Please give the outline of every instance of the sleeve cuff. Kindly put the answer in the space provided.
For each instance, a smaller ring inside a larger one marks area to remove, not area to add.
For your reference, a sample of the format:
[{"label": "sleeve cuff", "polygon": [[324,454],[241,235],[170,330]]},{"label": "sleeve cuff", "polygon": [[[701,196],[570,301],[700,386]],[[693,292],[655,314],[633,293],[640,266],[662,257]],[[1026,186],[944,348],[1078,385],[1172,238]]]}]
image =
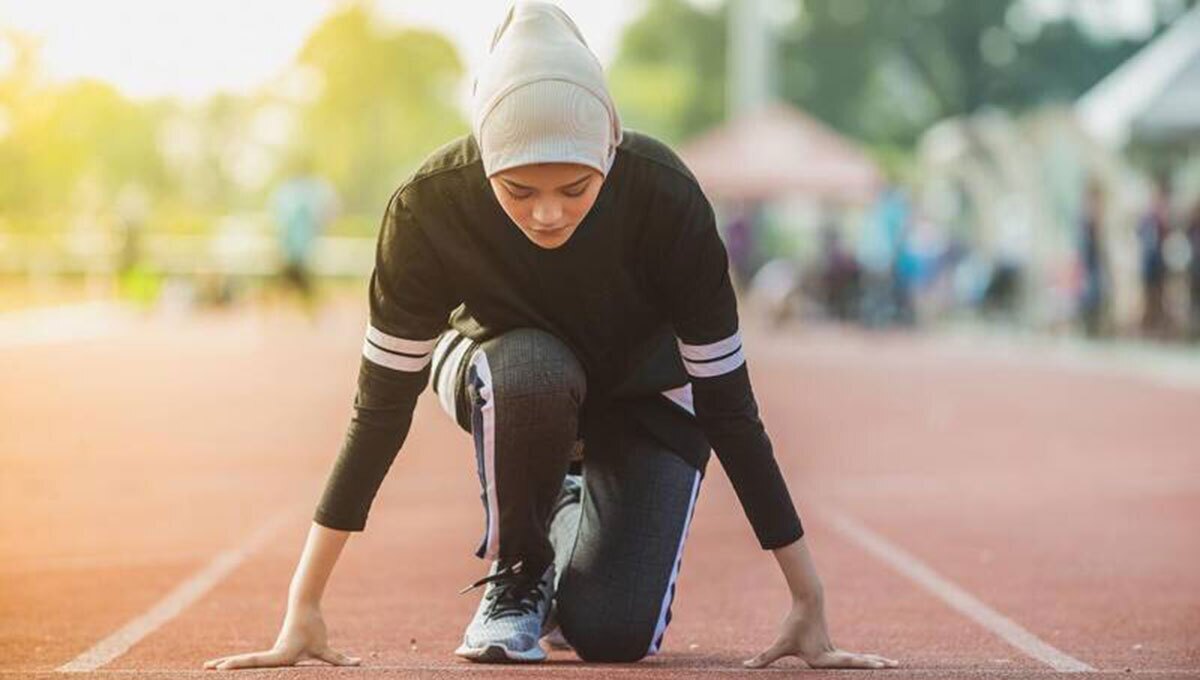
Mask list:
[{"label": "sleeve cuff", "polygon": [[782,532],[776,535],[766,536],[758,536],[761,547],[765,550],[773,550],[785,547],[799,540],[805,533],[803,527],[798,518],[797,518],[794,525],[786,532]]},{"label": "sleeve cuff", "polygon": [[365,521],[348,521],[343,518],[337,518],[330,515],[319,508],[313,514],[312,521],[326,528],[343,531],[356,532],[362,532],[365,528]]}]

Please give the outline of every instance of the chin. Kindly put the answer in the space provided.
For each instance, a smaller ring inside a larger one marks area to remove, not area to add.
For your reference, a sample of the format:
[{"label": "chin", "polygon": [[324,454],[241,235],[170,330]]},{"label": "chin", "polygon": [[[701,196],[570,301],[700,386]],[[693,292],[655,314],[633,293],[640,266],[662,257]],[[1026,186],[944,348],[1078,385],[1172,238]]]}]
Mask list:
[{"label": "chin", "polygon": [[543,235],[533,236],[527,233],[526,235],[529,240],[540,247],[548,249],[554,249],[564,244],[572,235],[575,230],[575,228],[561,230],[562,232],[547,236]]},{"label": "chin", "polygon": [[559,247],[567,241],[570,235],[568,233],[567,235],[556,237],[549,239],[530,239],[537,245],[545,249],[554,249]]}]

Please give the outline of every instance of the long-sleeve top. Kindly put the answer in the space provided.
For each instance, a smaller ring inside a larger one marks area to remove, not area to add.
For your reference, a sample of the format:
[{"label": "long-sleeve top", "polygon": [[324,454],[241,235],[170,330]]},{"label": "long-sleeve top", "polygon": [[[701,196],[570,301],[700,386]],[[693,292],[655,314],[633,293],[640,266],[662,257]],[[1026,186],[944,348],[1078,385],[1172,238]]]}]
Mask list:
[{"label": "long-sleeve top", "polygon": [[[469,133],[436,149],[392,195],[382,221],[369,288],[369,314],[352,420],[314,516],[316,523],[335,529],[361,532],[377,491],[409,431],[416,400],[428,382],[433,345],[448,324],[479,343],[516,327],[535,327],[552,333],[570,347],[584,368],[588,385],[580,419],[580,437],[614,414],[636,419],[702,469],[710,448],[716,453],[763,548],[779,548],[800,538],[804,532],[761,420],[747,371],[726,252],[717,232],[713,210],[692,173],[669,147],[646,134],[627,130],[593,206],[564,245],[547,250],[528,240],[502,209],[483,171],[476,140]],[[657,395],[690,385],[693,416]],[[694,417],[699,427],[673,427],[672,420]]]}]

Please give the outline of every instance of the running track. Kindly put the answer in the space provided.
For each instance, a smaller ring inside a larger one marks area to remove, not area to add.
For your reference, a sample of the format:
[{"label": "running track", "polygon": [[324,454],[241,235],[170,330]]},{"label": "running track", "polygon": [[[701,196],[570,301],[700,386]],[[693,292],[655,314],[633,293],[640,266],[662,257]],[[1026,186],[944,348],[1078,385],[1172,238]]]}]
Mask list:
[{"label": "running track", "polygon": [[[1103,676],[1200,677],[1200,383],[1137,370],[1105,357],[1062,362],[1061,357],[1003,352],[985,343],[825,330],[771,336],[747,328],[751,371],[763,416],[793,490],[828,596],[831,629],[837,645],[899,658],[902,669],[876,672],[895,678],[1039,678],[1068,670]],[[350,411],[363,322],[357,300],[332,307],[317,326],[292,317],[245,313],[153,320],[95,315],[36,334],[0,322],[0,677],[62,678],[66,669],[97,668],[88,676],[143,678],[207,677],[200,664],[209,657],[269,647],[278,631],[291,572]],[[799,660],[780,661],[771,671],[743,671],[738,663],[769,643],[787,606],[786,591],[769,554],[760,551],[715,460],[702,491],[683,565],[674,618],[661,656],[631,666],[587,666],[560,652],[540,668],[484,667],[451,656],[478,597],[455,594],[484,570],[472,555],[481,522],[469,443],[424,393],[409,440],[376,500],[366,532],[351,539],[326,593],[324,608],[333,647],[365,659],[361,668],[309,667],[238,672],[275,677],[688,677],[773,676],[803,669]]]}]

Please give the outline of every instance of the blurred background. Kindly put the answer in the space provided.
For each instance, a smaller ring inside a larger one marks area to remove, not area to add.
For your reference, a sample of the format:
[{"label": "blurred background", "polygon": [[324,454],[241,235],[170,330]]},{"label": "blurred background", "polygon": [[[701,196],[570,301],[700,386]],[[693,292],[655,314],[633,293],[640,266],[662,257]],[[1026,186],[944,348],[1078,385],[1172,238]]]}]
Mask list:
[{"label": "blurred background", "polygon": [[[892,655],[917,672],[994,669],[1010,678],[1043,676],[1042,649],[1079,656],[1049,667],[1196,677],[1200,658],[1200,210],[1200,1],[1174,0],[560,0],[604,65],[625,126],[665,140],[695,172],[714,205],[737,289],[758,402],[828,584],[832,631],[846,648]],[[0,0],[0,673],[98,668],[173,679],[212,656],[260,649],[278,629],[288,575],[351,419],[377,232],[390,194],[433,150],[467,131],[471,75],[484,59],[507,0]],[[411,432],[373,508],[367,536],[342,558],[327,612],[338,645],[399,677],[442,669],[476,603],[451,593],[478,577],[479,491],[470,441],[425,391]],[[715,479],[700,494],[665,661],[659,672],[692,676],[740,661],[773,637],[787,592],[744,521],[731,486]],[[964,619],[959,588],[999,612],[983,628]]]},{"label": "blurred background", "polygon": [[[625,126],[653,134],[673,146],[700,178],[715,205],[746,314],[770,324],[836,323],[875,328],[976,328],[1073,337],[1183,343],[1200,340],[1200,11],[1195,0],[628,0],[607,3],[562,1],[606,67]],[[340,294],[361,302],[382,210],[392,190],[434,148],[466,131],[470,81],[507,3],[289,0],[176,3],[129,0],[95,3],[0,1],[0,312],[65,305],[114,305],[153,314],[253,308],[303,309],[313,319]]]}]

